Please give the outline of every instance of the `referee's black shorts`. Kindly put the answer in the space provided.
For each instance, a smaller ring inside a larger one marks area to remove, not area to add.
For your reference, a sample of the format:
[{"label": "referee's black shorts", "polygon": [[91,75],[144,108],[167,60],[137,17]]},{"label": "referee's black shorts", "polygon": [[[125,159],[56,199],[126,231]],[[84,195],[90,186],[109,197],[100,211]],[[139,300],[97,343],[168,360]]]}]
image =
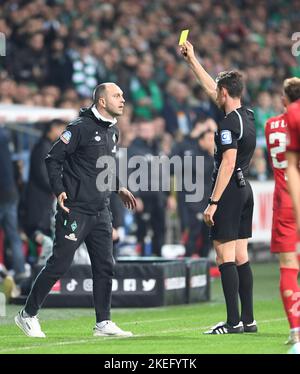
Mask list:
[{"label": "referee's black shorts", "polygon": [[211,229],[211,238],[214,240],[228,241],[252,237],[252,229],[253,207],[254,206],[252,189],[248,181],[246,181],[246,187],[240,187],[238,186],[234,176],[233,175],[218,204],[218,207],[213,217],[214,225]]}]

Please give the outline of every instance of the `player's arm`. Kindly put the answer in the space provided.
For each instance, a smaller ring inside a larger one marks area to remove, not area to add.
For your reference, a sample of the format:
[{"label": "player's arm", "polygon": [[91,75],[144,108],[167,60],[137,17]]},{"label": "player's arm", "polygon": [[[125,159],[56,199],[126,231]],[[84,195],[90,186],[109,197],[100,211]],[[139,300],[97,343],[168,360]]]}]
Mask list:
[{"label": "player's arm", "polygon": [[32,153],[31,158],[32,161],[30,166],[31,168],[32,177],[33,177],[35,182],[39,187],[40,188],[47,193],[51,193],[52,191],[49,183],[49,179],[46,167],[44,162],[45,154],[49,151],[47,150],[49,149],[45,150],[45,146],[40,144],[39,146],[34,149]]},{"label": "player's arm", "polygon": [[285,114],[285,119],[287,124],[288,134],[286,157],[288,164],[286,171],[288,180],[287,182],[289,191],[292,199],[298,231],[300,231],[300,178],[299,169],[300,147],[300,136],[298,118],[299,113],[297,112],[295,113],[293,109],[289,106]]},{"label": "player's arm", "polygon": [[80,139],[80,134],[79,125],[69,125],[66,130],[62,133],[60,137],[53,146],[48,154],[45,159],[50,185],[55,195],[57,196],[59,204],[66,212],[70,211],[64,206],[64,202],[67,198],[62,178],[62,174],[63,164],[68,154],[72,154],[76,149],[79,143]]},{"label": "player's arm", "polygon": [[[212,201],[219,201],[231,178],[235,168],[237,153],[237,149],[227,149],[223,154],[223,157],[218,172],[214,189],[211,198]],[[209,226],[214,226],[214,221],[213,217],[217,209],[217,205],[208,205],[204,213],[204,219],[205,223]]]},{"label": "player's arm", "polygon": [[300,175],[299,168],[300,154],[299,152],[287,151],[286,156],[288,163],[287,172],[288,182],[288,186],[289,190],[293,203],[298,229],[300,232]]},{"label": "player's arm", "polygon": [[[220,124],[220,128],[217,135],[219,138],[220,149],[222,152],[222,160],[218,172],[214,189],[211,196],[211,200],[218,202],[221,198],[232,176],[235,169],[237,154],[239,131],[240,133],[240,124],[239,120],[237,116],[232,115],[224,119]],[[214,225],[213,217],[217,209],[217,205],[213,204],[214,205],[208,205],[204,213],[204,220],[207,225],[210,226]]]},{"label": "player's arm", "polygon": [[[123,186],[119,177],[116,172],[115,172],[113,176],[113,180],[115,181],[116,185],[111,187],[113,187],[113,191],[118,194],[122,201],[125,207],[128,209],[134,210],[136,207],[136,200],[134,196],[128,189]],[[116,135],[115,147],[117,146],[119,139],[119,130],[116,126],[115,129],[115,137]]]},{"label": "player's arm", "polygon": [[231,178],[235,168],[237,153],[237,149],[227,149],[223,154],[222,162],[221,162],[218,173],[214,189],[211,198],[214,201],[219,201],[221,197]]},{"label": "player's arm", "polygon": [[219,201],[231,178],[235,168],[237,155],[238,141],[241,129],[240,128],[240,124],[238,116],[234,112],[230,115],[220,123],[220,128],[217,135],[219,139],[220,149],[222,152],[222,160],[218,172],[214,189],[212,194],[211,199],[215,201]]},{"label": "player's arm", "polygon": [[217,86],[214,80],[206,71],[197,59],[195,55],[193,45],[187,40],[181,47],[181,52],[187,62],[192,70],[194,74],[199,81],[201,85],[210,98],[216,103],[216,98],[217,94],[216,91]]}]

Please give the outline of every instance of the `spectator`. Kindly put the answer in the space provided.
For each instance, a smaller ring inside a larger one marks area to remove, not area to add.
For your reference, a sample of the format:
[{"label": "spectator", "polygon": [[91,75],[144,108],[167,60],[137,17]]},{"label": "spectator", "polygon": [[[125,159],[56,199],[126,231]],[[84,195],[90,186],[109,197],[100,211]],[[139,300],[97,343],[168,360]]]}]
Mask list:
[{"label": "spectator", "polygon": [[59,87],[62,91],[70,87],[72,83],[73,67],[72,62],[69,56],[66,52],[63,40],[57,38],[52,42],[51,47],[49,59],[49,67],[48,72],[47,83]]},{"label": "spectator", "polygon": [[[132,143],[128,150],[128,159],[133,156],[141,156],[145,161],[148,168],[148,178],[144,180],[140,180],[140,184],[144,186],[143,190],[138,191],[134,191],[137,202],[136,214],[137,232],[137,239],[141,249],[142,255],[150,255],[147,251],[146,241],[147,241],[149,234],[149,229],[152,229],[152,254],[159,256],[161,255],[161,248],[165,240],[165,216],[166,198],[165,194],[161,191],[161,187],[156,191],[152,191],[151,185],[151,181],[157,181],[161,182],[161,173],[157,174],[153,174],[151,168],[151,163],[153,160],[153,156],[157,156],[160,154],[160,150],[158,142],[155,137],[155,127],[152,122],[140,122],[138,125],[138,136]],[[129,170],[129,175],[138,169],[133,168]],[[143,185],[146,180],[147,185]]]},{"label": "spectator", "polygon": [[271,117],[275,115],[275,113],[273,109],[272,108],[272,102],[271,95],[267,92],[264,91],[259,94],[258,99],[258,103],[256,107],[254,108],[255,120],[257,136],[257,147],[261,147],[265,149],[266,147],[264,132],[264,127],[267,120]]},{"label": "spectator", "polygon": [[252,159],[250,165],[249,172],[249,176],[260,181],[264,181],[267,179],[268,175],[267,166],[267,162],[265,156],[264,150],[261,148],[256,148]]},{"label": "spectator", "polygon": [[152,78],[153,70],[152,66],[148,63],[141,63],[138,67],[137,76],[132,78],[130,86],[130,91],[134,106],[134,115],[138,116],[138,117],[150,120],[162,110],[163,106],[163,101],[160,89],[156,82]]},{"label": "spectator", "polygon": [[[180,142],[176,143],[173,150],[173,155],[178,155],[182,160],[182,169],[180,172],[186,180],[194,183],[198,181],[204,181],[204,186],[203,197],[201,201],[187,202],[187,196],[192,192],[185,190],[185,182],[183,191],[178,194],[178,202],[179,216],[184,218],[182,221],[182,232],[188,231],[188,238],[186,242],[186,256],[196,256],[207,257],[211,244],[209,237],[209,231],[203,219],[203,213],[207,206],[207,202],[211,192],[213,166],[214,164],[213,156],[214,150],[214,133],[211,126],[217,127],[211,119],[204,121],[197,121],[194,128],[191,133]],[[196,166],[196,158],[201,155],[204,159],[203,169]],[[184,160],[185,156],[191,157],[190,168],[185,168]]]},{"label": "spectator", "polygon": [[15,279],[19,280],[25,276],[25,265],[24,256],[22,250],[22,244],[18,230],[18,221],[17,212],[18,194],[14,178],[14,174],[12,162],[8,144],[8,139],[3,128],[0,127],[0,224],[4,231],[5,237],[9,242],[13,257],[13,269],[15,272]]},{"label": "spectator", "polygon": [[217,122],[221,120],[222,118],[222,113],[218,107],[215,104],[208,96],[200,85],[196,85],[193,89],[193,95],[190,101],[190,105],[191,105],[193,109],[193,113],[195,113],[198,119],[201,118],[201,119],[210,118]]},{"label": "spectator", "polygon": [[[279,97],[282,81],[289,75],[300,76],[299,56],[293,56],[291,52],[292,43],[291,34],[297,29],[299,8],[298,1],[270,2],[259,0],[212,2],[199,2],[189,3],[184,0],[170,1],[143,2],[108,0],[104,3],[87,0],[59,0],[10,1],[0,1],[0,31],[6,35],[6,57],[0,59],[0,102],[8,104],[15,103],[29,105],[77,109],[81,106],[88,106],[91,91],[96,84],[108,80],[117,81],[124,91],[126,100],[131,104],[132,111],[120,119],[121,143],[126,146],[135,142],[137,122],[143,117],[151,121],[166,153],[170,150],[170,143],[178,141],[177,136],[189,135],[197,118],[211,118],[218,122],[219,113],[200,87],[187,67],[178,56],[178,41],[179,31],[189,25],[190,31],[189,39],[194,42],[195,46],[208,69],[215,73],[233,66],[242,71],[245,77],[245,105],[255,106],[258,135],[258,147],[252,163],[251,176],[262,181],[267,177],[264,132],[265,118],[282,111]],[[185,222],[184,215],[180,219]]]},{"label": "spectator", "polygon": [[189,90],[187,85],[175,80],[171,80],[167,88],[168,95],[164,106],[163,113],[166,123],[166,130],[174,136],[179,132],[183,135],[189,134],[192,129],[192,109],[188,102],[188,99],[190,95]]},{"label": "spectator", "polygon": [[[216,72],[234,66],[245,72],[246,82],[246,104],[254,100],[261,91],[279,92],[281,83],[287,75],[299,75],[299,59],[291,54],[291,35],[297,25],[295,16],[299,11],[296,2],[285,3],[284,11],[281,5],[270,2],[266,4],[259,0],[234,1],[225,5],[209,2],[205,4],[190,4],[183,0],[178,0],[175,7],[170,1],[157,0],[154,8],[151,3],[133,3],[127,0],[121,2],[110,0],[104,4],[98,2],[69,0],[65,2],[38,0],[34,0],[29,3],[25,1],[13,5],[9,2],[0,2],[0,29],[7,37],[7,57],[0,60],[0,71],[4,72],[17,83],[24,81],[31,86],[50,84],[55,84],[64,89],[68,86],[68,82],[77,89],[76,107],[80,106],[80,96],[91,90],[90,85],[92,79],[101,81],[113,76],[126,87],[130,81],[138,79],[135,75],[138,63],[150,65],[154,72],[152,78],[161,91],[162,97],[166,92],[166,85],[173,77],[189,86],[189,90],[200,102],[199,110],[208,114],[209,107],[203,98],[194,91],[195,83],[185,65],[177,59],[177,48],[178,30],[189,24],[191,31],[190,36],[209,70]],[[18,98],[5,94],[5,102],[15,102]],[[67,107],[62,92],[59,101],[63,107]],[[76,60],[84,64],[76,64],[78,71],[72,72]],[[68,68],[70,57],[74,57],[72,68]],[[132,99],[128,96],[128,87],[124,88],[127,101]],[[33,103],[23,96],[22,100],[28,104]],[[142,107],[149,116],[149,108]],[[29,40],[24,48],[24,38]],[[107,50],[112,51],[111,56],[107,56]],[[252,8],[257,10],[254,18]],[[225,52],[221,47],[222,44],[226,46]],[[70,81],[70,74],[76,80]],[[51,104],[51,100],[47,100],[47,105]]]},{"label": "spectator", "polygon": [[16,80],[24,82],[34,82],[36,85],[41,86],[45,84],[47,79],[48,69],[48,62],[46,52],[44,37],[42,33],[35,33],[29,37],[28,44],[12,59],[13,65],[13,74]]},{"label": "spectator", "polygon": [[54,143],[59,137],[65,128],[65,123],[60,120],[53,120],[45,125],[43,136],[34,147],[31,156],[29,181],[27,189],[27,205],[25,221],[25,227],[27,235],[34,241],[36,241],[36,233],[40,232],[49,237],[53,237],[51,226],[51,221],[53,214],[53,210],[55,199],[51,189],[45,163],[45,158]]},{"label": "spectator", "polygon": [[124,92],[125,98],[130,98],[130,85],[131,77],[134,76],[135,71],[137,68],[139,61],[138,57],[135,50],[131,48],[126,48],[122,54],[123,62],[119,68],[119,77],[118,81],[120,82],[120,86],[122,87]]},{"label": "spectator", "polygon": [[76,41],[75,48],[70,51],[70,55],[73,63],[72,67],[73,71],[72,80],[78,94],[83,97],[91,97],[94,88],[97,84],[100,79],[100,65],[91,53],[91,49],[89,46],[89,41],[88,36],[86,32],[81,32],[81,34],[77,37]]}]

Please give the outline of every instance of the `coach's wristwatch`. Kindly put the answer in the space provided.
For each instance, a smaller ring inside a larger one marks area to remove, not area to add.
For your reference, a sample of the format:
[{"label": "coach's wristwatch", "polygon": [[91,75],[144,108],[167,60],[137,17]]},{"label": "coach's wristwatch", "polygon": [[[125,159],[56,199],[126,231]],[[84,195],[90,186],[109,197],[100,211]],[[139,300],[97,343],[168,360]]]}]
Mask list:
[{"label": "coach's wristwatch", "polygon": [[209,199],[209,205],[218,205],[218,202],[220,201],[215,201],[210,198]]}]

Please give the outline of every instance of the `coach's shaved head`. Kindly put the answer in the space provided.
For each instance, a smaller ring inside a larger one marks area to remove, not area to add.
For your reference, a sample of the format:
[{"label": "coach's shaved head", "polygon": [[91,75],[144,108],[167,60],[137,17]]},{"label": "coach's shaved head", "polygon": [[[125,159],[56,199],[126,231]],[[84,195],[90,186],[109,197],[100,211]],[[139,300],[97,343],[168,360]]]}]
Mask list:
[{"label": "coach's shaved head", "polygon": [[119,87],[114,83],[112,82],[105,82],[107,83],[102,83],[95,87],[93,94],[93,102],[96,106],[98,102],[100,97],[105,97],[107,89],[111,86]]},{"label": "coach's shaved head", "polygon": [[123,114],[124,105],[125,101],[123,97],[123,92],[119,86],[112,82],[105,82],[107,83],[102,83],[97,86],[94,90],[93,95],[93,103],[97,108],[104,116],[108,114],[111,117],[119,116]]}]

